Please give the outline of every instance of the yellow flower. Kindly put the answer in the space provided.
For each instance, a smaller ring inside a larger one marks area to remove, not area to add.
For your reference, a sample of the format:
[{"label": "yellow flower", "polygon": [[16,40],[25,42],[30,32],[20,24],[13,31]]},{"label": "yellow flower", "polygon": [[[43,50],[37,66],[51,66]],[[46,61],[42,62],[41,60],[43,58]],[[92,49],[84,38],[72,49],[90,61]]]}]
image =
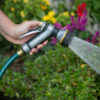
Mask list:
[{"label": "yellow flower", "polygon": [[44,16],[43,19],[45,21],[49,20],[49,16]]},{"label": "yellow flower", "polygon": [[75,13],[73,12],[71,12],[71,16],[75,16]]},{"label": "yellow flower", "polygon": [[11,11],[14,12],[15,10],[14,6],[13,8],[12,6]]},{"label": "yellow flower", "polygon": [[48,14],[48,16],[53,17],[55,14],[55,12],[53,11],[49,11]]},{"label": "yellow flower", "polygon": [[63,15],[67,17],[69,17],[69,12],[65,11],[67,12],[63,12]]},{"label": "yellow flower", "polygon": [[47,8],[48,7],[41,4],[40,6],[42,10],[46,10]]},{"label": "yellow flower", "polygon": [[41,1],[45,2],[46,5],[50,5],[50,1],[48,0],[43,0]]},{"label": "yellow flower", "polygon": [[53,17],[49,19],[53,22],[51,23],[56,23],[56,18]]},{"label": "yellow flower", "polygon": [[25,17],[25,14],[23,10],[20,12],[20,16],[22,17]]},{"label": "yellow flower", "polygon": [[75,86],[78,84],[76,82],[72,84]]},{"label": "yellow flower", "polygon": [[19,0],[14,0],[14,4],[15,3]]},{"label": "yellow flower", "polygon": [[81,68],[84,68],[86,64],[83,64],[82,63]]},{"label": "yellow flower", "polygon": [[28,1],[29,0],[24,0],[24,3],[27,3]]}]

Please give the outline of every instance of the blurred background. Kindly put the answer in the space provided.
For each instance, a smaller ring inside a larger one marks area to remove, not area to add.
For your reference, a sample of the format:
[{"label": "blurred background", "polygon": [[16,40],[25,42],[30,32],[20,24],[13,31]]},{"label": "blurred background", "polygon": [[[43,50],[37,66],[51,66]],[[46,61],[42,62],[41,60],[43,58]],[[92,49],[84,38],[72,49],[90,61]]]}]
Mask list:
[{"label": "blurred background", "polygon": [[[96,74],[92,69],[73,53],[70,49],[66,48],[63,48],[59,45],[54,37],[52,37],[49,41],[49,43],[36,54],[31,55],[25,55],[19,59],[14,62],[9,69],[8,69],[0,82],[0,99],[3,100],[99,100],[100,98],[100,84],[99,86],[100,80],[99,75]],[[82,39],[100,47],[100,0],[4,0],[0,1],[0,8],[13,22],[17,24],[30,20],[34,20],[45,21],[55,25],[55,27],[62,29],[68,29],[72,32],[75,28],[75,35]],[[11,55],[19,49],[20,47],[19,45],[15,45],[9,42],[0,35],[0,69],[3,65]]]}]

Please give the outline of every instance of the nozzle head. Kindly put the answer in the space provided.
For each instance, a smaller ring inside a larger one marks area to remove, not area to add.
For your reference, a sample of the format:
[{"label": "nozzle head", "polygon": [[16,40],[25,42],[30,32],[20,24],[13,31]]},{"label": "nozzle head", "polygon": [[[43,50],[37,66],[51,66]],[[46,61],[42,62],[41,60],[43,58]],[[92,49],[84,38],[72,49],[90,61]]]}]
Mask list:
[{"label": "nozzle head", "polygon": [[73,32],[72,32],[67,29],[63,30],[60,30],[56,38],[57,38],[58,42],[63,46],[65,47],[69,45],[73,36]]}]

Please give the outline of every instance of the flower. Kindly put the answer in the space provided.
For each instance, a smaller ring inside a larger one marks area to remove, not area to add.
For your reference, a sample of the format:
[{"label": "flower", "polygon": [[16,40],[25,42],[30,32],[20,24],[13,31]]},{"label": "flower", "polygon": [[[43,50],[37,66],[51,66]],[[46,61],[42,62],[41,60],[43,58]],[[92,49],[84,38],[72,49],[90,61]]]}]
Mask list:
[{"label": "flower", "polygon": [[49,16],[47,15],[43,17],[44,22],[45,21],[49,20]]},{"label": "flower", "polygon": [[86,3],[83,3],[77,7],[77,11],[76,11],[79,17],[81,17],[83,14],[85,10],[86,12]]},{"label": "flower", "polygon": [[100,38],[100,35],[98,31],[93,35],[92,40],[93,45],[94,44],[99,42],[98,38]]},{"label": "flower", "polygon": [[93,44],[99,43],[100,35],[99,31],[97,31],[93,36],[92,34],[92,39],[88,38],[87,37],[86,41],[89,42]]},{"label": "flower", "polygon": [[52,40],[51,42],[54,46],[57,42],[57,39],[54,37],[52,37]]},{"label": "flower", "polygon": [[75,13],[73,12],[71,12],[71,16],[75,16]]},{"label": "flower", "polygon": [[52,17],[51,16],[50,21],[52,21],[52,23],[56,23],[56,18]]},{"label": "flower", "polygon": [[61,16],[64,16],[69,17],[69,12],[66,11],[62,13]]},{"label": "flower", "polygon": [[50,1],[48,0],[42,0],[45,4],[49,6],[50,5]]},{"label": "flower", "polygon": [[[52,37],[51,44],[56,45],[57,41],[58,40],[54,37]],[[59,23],[55,23],[54,26],[59,29],[62,29],[62,25]]]},{"label": "flower", "polygon": [[24,0],[24,3],[27,3],[28,1],[29,0]]},{"label": "flower", "polygon": [[75,82],[72,84],[75,86],[78,84]]},{"label": "flower", "polygon": [[22,17],[25,17],[25,14],[23,10],[20,12],[20,16]]},{"label": "flower", "polygon": [[88,42],[90,42],[89,36],[86,40]]},{"label": "flower", "polygon": [[13,8],[12,6],[11,11],[14,12],[15,10],[14,6]]},{"label": "flower", "polygon": [[41,4],[40,3],[40,7],[42,10],[46,10],[48,8],[46,7],[50,5],[50,1],[48,0],[41,0],[44,1],[42,2],[46,4]]},{"label": "flower", "polygon": [[40,6],[42,10],[46,10],[47,8],[48,7],[41,4]]},{"label": "flower", "polygon": [[68,29],[69,31],[73,31],[73,26],[72,28],[71,24],[66,25],[63,29]]},{"label": "flower", "polygon": [[84,68],[86,64],[81,64],[81,68]]},{"label": "flower", "polygon": [[49,11],[48,14],[48,16],[53,17],[55,14],[55,12],[53,11]]},{"label": "flower", "polygon": [[59,29],[62,29],[62,25],[59,23],[55,23],[55,25],[54,26]]},{"label": "flower", "polygon": [[18,0],[14,0],[14,3],[17,3]]},{"label": "flower", "polygon": [[85,27],[87,23],[87,11],[85,11],[82,16],[77,18],[77,22],[75,22],[74,17],[75,16],[71,16],[71,21],[73,29],[77,29],[81,31],[84,31],[85,29]]}]

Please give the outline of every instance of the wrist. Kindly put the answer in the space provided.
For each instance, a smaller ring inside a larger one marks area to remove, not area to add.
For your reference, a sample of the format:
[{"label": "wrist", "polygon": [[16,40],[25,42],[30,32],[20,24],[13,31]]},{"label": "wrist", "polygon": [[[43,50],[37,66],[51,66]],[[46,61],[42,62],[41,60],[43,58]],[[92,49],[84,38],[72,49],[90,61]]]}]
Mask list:
[{"label": "wrist", "polygon": [[3,35],[8,35],[8,36],[12,34],[12,30],[14,29],[15,25],[4,13],[0,10],[0,33]]}]

